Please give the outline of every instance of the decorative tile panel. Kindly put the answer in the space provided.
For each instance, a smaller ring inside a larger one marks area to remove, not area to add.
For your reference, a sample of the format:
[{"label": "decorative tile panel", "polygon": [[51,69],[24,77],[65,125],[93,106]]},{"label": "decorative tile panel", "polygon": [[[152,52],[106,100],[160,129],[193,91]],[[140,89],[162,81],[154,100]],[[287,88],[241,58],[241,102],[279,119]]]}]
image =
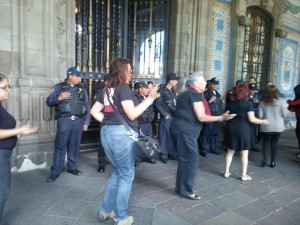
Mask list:
[{"label": "decorative tile panel", "polygon": [[230,61],[229,56],[230,34],[231,10],[230,6],[232,1],[220,0],[215,0],[212,4],[212,15],[210,25],[211,30],[210,31],[210,42],[208,64],[208,73],[207,80],[213,77],[217,77],[220,82],[219,83],[218,91],[225,94],[226,88],[226,77],[229,76],[228,71],[229,63]]},{"label": "decorative tile panel", "polygon": [[297,60],[299,59],[298,52],[298,41],[287,38],[285,38],[280,41],[280,46],[278,72],[278,81],[277,85],[280,91],[280,92],[284,94],[286,98],[292,98],[294,93],[293,94],[293,89],[297,82],[295,82],[296,77],[297,65]]}]

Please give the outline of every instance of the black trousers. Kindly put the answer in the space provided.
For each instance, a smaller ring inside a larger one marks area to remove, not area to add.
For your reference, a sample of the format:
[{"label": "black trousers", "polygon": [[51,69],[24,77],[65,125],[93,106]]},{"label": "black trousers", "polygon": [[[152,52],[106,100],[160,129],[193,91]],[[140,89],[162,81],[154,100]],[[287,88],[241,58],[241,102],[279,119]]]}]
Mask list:
[{"label": "black trousers", "polygon": [[106,159],[106,155],[104,150],[102,146],[101,137],[99,139],[98,157],[98,166],[105,166],[107,162]]},{"label": "black trousers", "polygon": [[193,137],[190,135],[185,134],[177,130],[173,129],[171,131],[171,136],[175,145],[177,151],[178,161],[178,166],[176,180],[176,184],[175,191],[181,195],[189,195],[193,194],[193,187],[199,160],[198,150],[197,137]]},{"label": "black trousers", "polygon": [[262,152],[263,156],[263,160],[265,163],[268,159],[267,154],[270,147],[271,150],[271,161],[275,161],[276,159],[278,147],[278,141],[281,133],[279,132],[263,132],[263,150]]},{"label": "black trousers", "polygon": [[298,138],[298,147],[300,151],[300,117],[297,116],[296,119],[297,117],[296,131],[295,129],[297,140]]}]

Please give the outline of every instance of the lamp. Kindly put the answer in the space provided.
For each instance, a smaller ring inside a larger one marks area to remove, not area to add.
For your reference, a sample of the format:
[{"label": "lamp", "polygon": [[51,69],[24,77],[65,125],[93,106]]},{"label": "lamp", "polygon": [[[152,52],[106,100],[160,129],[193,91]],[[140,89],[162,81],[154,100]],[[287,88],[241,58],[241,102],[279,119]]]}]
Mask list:
[{"label": "lamp", "polygon": [[288,34],[287,31],[280,29],[276,29],[275,32],[275,37],[282,38],[286,38]]},{"label": "lamp", "polygon": [[252,19],[251,19],[248,17],[242,15],[238,17],[238,21],[239,25],[247,26],[251,26],[253,23]]}]

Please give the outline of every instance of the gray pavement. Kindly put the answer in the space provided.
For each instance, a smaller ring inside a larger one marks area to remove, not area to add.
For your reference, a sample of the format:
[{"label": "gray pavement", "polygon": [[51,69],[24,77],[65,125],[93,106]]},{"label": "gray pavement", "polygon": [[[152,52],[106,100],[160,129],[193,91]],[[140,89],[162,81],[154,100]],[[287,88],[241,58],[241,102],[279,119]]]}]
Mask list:
[{"label": "gray pavement", "polygon": [[[261,152],[250,152],[249,173],[254,180],[245,182],[240,180],[240,162],[238,154],[234,158],[231,170],[232,174],[230,178],[224,178],[222,174],[224,169],[224,151],[221,156],[209,154],[208,158],[201,157],[197,176],[194,187],[195,193],[201,196],[201,200],[197,201],[184,199],[175,194],[174,189],[176,175],[177,161],[169,161],[166,165],[159,162],[155,165],[142,163],[136,170],[136,174],[129,203],[128,215],[134,215],[135,225],[246,225],[250,224],[265,225],[281,225],[300,224],[300,166],[294,156],[297,152],[297,141],[293,130],[288,130],[282,133],[279,145],[279,153],[275,168],[266,167],[260,168]],[[99,206],[100,206],[108,179],[111,173],[111,165],[107,166],[105,173],[101,174],[97,172],[97,154],[93,152],[80,154],[79,169],[83,171],[83,175],[75,176],[64,172],[56,181],[50,184],[46,183],[46,179],[49,174],[49,168],[19,173],[13,173],[11,194],[5,208],[4,219],[4,225],[88,225],[113,224],[112,219],[102,223],[97,220]]]}]

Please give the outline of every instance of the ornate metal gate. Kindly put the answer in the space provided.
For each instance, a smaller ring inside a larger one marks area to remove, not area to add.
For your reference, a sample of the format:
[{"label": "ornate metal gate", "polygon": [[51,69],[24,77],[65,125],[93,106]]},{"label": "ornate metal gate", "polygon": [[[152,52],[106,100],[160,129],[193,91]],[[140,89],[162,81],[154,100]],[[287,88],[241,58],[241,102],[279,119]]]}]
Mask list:
[{"label": "ornate metal gate", "polygon": [[266,83],[269,73],[269,68],[271,41],[271,35],[273,27],[273,20],[271,16],[265,11],[257,7],[253,6],[247,8],[247,15],[252,21],[252,25],[245,27],[244,51],[242,71],[242,78],[247,79],[252,76],[256,78],[258,85],[261,85]]},{"label": "ornate metal gate", "polygon": [[[168,20],[169,0],[76,0],[75,14],[76,18],[76,67],[84,73],[83,82],[84,86],[87,88],[91,105],[93,97],[97,90],[101,89],[103,77],[108,71],[110,62],[117,57],[130,58],[133,68],[133,82],[140,80],[150,80],[157,83],[162,83],[166,69],[166,52],[168,29]],[[98,125],[94,122],[90,127],[89,132],[84,134],[82,145],[82,149],[86,145],[89,150],[91,148],[90,144],[95,142],[98,138],[93,130],[97,130]]]}]

